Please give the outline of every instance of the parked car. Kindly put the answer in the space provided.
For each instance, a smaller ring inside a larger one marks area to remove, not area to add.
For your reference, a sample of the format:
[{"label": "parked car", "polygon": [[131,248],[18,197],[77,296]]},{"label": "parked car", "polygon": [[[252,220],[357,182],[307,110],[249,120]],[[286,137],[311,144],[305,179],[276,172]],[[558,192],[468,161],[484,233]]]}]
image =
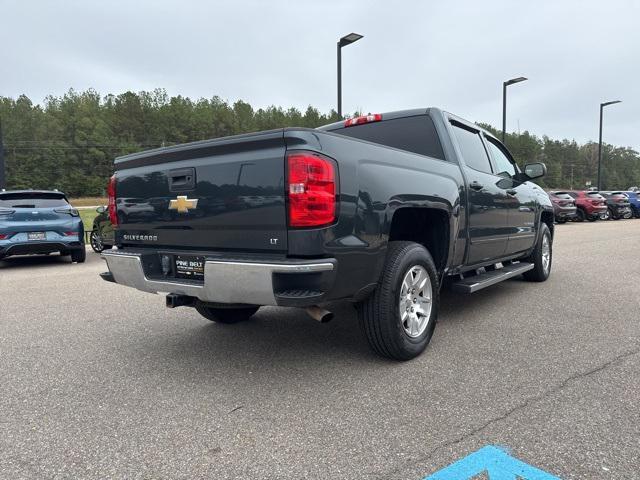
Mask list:
[{"label": "parked car", "polygon": [[577,209],[574,198],[565,191],[552,191],[548,193],[553,205],[555,218],[556,223],[564,223],[575,218]]},{"label": "parked car", "polygon": [[604,215],[603,219],[609,219],[618,220],[624,218],[632,218],[632,213],[629,200],[627,196],[624,192],[618,191],[616,192],[600,192],[606,200],[607,207],[607,211]]},{"label": "parked car", "polygon": [[[316,129],[288,128],[163,148],[117,158],[108,190],[110,219],[115,225],[115,250],[102,252],[109,270],[100,275],[106,280],[148,292],[169,292],[165,299],[168,307],[191,306],[207,319],[228,324],[248,319],[263,305],[302,307],[316,320],[328,321],[333,315],[325,309],[328,301],[347,299],[356,304],[361,324],[372,348],[381,355],[404,361],[422,353],[435,329],[442,280],[450,278],[453,291],[471,293],[520,274],[530,281],[546,281],[552,268],[553,207],[546,193],[529,180],[545,175],[545,164],[531,163],[521,170],[501,141],[475,124],[435,108],[360,116]],[[163,199],[161,213],[146,213],[144,218],[128,214],[121,224],[122,197],[145,206],[152,197]],[[249,193],[269,200],[244,203],[244,208],[220,212],[215,199],[224,196],[228,203]]]},{"label": "parked car", "polygon": [[92,248],[96,253],[100,253],[106,249],[111,249],[115,242],[113,227],[109,218],[108,209],[106,206],[101,206],[96,209],[98,215],[94,218],[92,230],[90,234],[90,244]]},{"label": "parked car", "polygon": [[633,215],[637,218],[640,218],[640,191],[629,191],[625,192],[627,196],[630,203],[630,207]]},{"label": "parked car", "polygon": [[62,255],[70,255],[73,262],[81,263],[85,261],[86,256],[83,225],[77,210],[72,207],[63,193],[58,191],[30,190],[17,190],[15,191],[0,191],[0,259],[14,255],[41,254],[48,254],[58,252]]},{"label": "parked car", "polygon": [[584,220],[595,221],[607,212],[606,199],[596,191],[567,191],[566,193],[573,197],[577,208],[575,220],[583,223]]}]

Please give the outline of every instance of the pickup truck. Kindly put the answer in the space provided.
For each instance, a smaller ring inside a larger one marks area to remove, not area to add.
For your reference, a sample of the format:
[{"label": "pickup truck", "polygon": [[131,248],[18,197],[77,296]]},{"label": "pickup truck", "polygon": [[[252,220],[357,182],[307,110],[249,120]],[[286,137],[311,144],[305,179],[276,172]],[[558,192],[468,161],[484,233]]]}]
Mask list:
[{"label": "pickup truck", "polygon": [[329,321],[328,302],[344,299],[355,303],[362,330],[377,354],[404,361],[419,355],[429,343],[436,323],[441,286],[446,283],[455,291],[468,294],[518,275],[536,283],[547,279],[551,270],[554,210],[547,194],[530,180],[546,174],[545,164],[532,163],[519,168],[506,148],[492,134],[467,121],[433,107],[351,118],[315,129],[288,128],[191,143],[126,155],[115,160],[115,173],[109,183],[109,216],[115,227],[115,249],[102,253],[110,271],[101,274],[103,279],[151,293],[166,293],[167,307],[191,306],[207,319],[228,324],[246,320],[266,305],[304,308],[315,320]]}]

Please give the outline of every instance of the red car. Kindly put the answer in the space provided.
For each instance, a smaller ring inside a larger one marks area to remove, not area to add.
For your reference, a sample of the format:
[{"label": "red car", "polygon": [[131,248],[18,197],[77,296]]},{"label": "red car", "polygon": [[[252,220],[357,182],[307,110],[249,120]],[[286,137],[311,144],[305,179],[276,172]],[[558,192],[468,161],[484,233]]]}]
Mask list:
[{"label": "red car", "polygon": [[577,209],[576,214],[576,221],[581,222],[585,220],[594,222],[607,212],[607,208],[606,199],[596,191],[567,191],[568,194],[575,199]]}]

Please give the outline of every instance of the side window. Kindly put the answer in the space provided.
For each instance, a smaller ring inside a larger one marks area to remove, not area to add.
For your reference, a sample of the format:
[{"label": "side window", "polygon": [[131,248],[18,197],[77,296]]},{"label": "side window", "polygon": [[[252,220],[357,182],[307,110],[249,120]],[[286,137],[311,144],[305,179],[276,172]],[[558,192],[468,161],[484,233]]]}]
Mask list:
[{"label": "side window", "polygon": [[487,153],[480,137],[479,132],[468,129],[461,126],[456,123],[452,123],[453,130],[460,148],[464,161],[468,166],[476,170],[487,173],[492,173],[491,165]]},{"label": "side window", "polygon": [[509,177],[513,177],[515,175],[516,171],[515,167],[511,160],[503,150],[496,144],[494,140],[489,137],[484,136],[488,142],[489,148],[497,169],[496,174],[504,177],[506,173]]}]

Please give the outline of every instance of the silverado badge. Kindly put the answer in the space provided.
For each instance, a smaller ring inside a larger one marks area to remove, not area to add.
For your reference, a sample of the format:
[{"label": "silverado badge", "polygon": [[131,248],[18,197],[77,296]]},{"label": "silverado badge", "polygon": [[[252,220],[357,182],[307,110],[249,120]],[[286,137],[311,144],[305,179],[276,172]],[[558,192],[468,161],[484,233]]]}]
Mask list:
[{"label": "silverado badge", "polygon": [[198,199],[190,199],[186,196],[176,196],[178,198],[170,200],[169,209],[172,210],[176,210],[180,213],[187,213],[191,209],[197,209]]}]

